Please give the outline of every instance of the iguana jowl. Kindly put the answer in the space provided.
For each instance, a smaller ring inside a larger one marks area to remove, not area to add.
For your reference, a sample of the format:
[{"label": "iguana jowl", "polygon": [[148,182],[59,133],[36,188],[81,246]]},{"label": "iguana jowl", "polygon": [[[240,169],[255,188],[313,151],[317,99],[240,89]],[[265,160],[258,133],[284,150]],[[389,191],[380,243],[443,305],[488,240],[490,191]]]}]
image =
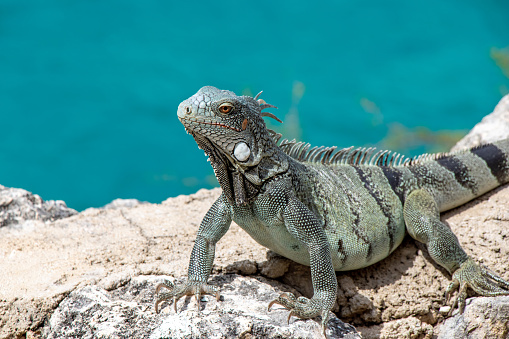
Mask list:
[{"label": "iguana jowl", "polygon": [[406,232],[415,239],[426,244],[431,257],[452,274],[452,281],[447,290],[447,295],[459,288],[458,298],[460,311],[464,310],[467,287],[471,288],[480,295],[491,296],[509,294],[509,283],[478,265],[465,253],[452,231],[440,221],[439,213],[460,205],[500,185],[509,181],[509,139],[454,153],[422,156],[413,160],[385,151],[376,151],[372,148],[337,150],[333,147],[309,148],[309,144],[285,140],[277,143],[282,136],[266,128],[262,116],[276,117],[262,110],[273,107],[257,97],[237,96],[232,92],[206,86],[178,106],[178,118],[208,156],[223,191],[202,220],[191,255],[187,282],[176,287],[170,282],[157,286],[157,293],[164,287],[170,290],[159,294],[155,307],[163,300],[173,299],[175,304],[181,296],[208,294],[219,296],[217,287],[207,284],[214,258],[215,244],[227,232],[232,219],[260,244],[296,262],[310,266],[314,293],[312,298],[296,298],[290,293],[284,293],[270,304],[277,303],[290,310],[290,314],[302,318],[321,316],[323,327],[336,299],[337,282],[335,271],[353,270],[373,264],[386,257],[400,245]]}]

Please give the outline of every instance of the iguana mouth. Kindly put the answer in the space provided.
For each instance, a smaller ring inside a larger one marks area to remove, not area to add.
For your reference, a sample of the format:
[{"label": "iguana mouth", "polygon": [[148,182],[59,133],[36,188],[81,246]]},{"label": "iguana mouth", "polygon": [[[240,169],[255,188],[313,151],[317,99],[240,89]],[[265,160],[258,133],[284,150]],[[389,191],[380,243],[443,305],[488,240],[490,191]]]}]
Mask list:
[{"label": "iguana mouth", "polygon": [[196,133],[186,127],[187,132],[192,135],[196,142],[199,148],[203,150],[211,163],[213,167],[220,165],[219,167],[230,168],[234,163],[230,156],[223,151],[211,140],[205,136]]},{"label": "iguana mouth", "polygon": [[216,122],[212,122],[202,121],[188,117],[184,118],[185,117],[179,117],[180,121],[184,123],[185,122],[189,122],[193,123],[210,125],[214,126],[218,126],[224,128],[230,129],[237,132],[242,132],[242,130],[228,125]]}]

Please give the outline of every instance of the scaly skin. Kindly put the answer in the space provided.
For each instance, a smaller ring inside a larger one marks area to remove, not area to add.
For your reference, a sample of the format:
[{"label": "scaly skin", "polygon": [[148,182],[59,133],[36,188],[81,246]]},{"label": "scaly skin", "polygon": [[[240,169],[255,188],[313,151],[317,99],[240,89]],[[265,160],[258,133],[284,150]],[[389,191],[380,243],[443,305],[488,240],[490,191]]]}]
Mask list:
[{"label": "scaly skin", "polygon": [[272,106],[257,97],[240,96],[212,87],[203,87],[193,96],[181,103],[178,109],[178,118],[209,158],[223,192],[202,221],[191,256],[187,282],[179,287],[167,282],[158,286],[170,290],[157,297],[156,308],[164,300],[173,299],[175,304],[183,295],[195,295],[198,301],[202,294],[219,295],[216,287],[207,284],[214,257],[215,244],[227,231],[232,219],[260,244],[294,261],[310,266],[314,293],[312,298],[296,298],[292,293],[284,293],[268,305],[279,304],[290,310],[290,317],[311,318],[321,315],[323,327],[336,299],[337,283],[335,272],[362,268],[384,259],[401,243],[406,231],[415,239],[426,244],[432,259],[452,273],[452,284],[447,288],[448,295],[460,288],[455,302],[463,312],[468,286],[480,295],[491,296],[509,294],[509,283],[481,267],[465,253],[452,231],[440,221],[439,213],[462,204],[508,181],[509,177],[509,139],[453,154],[426,155],[414,160],[401,158],[396,154],[365,149],[310,148],[307,144],[284,140],[276,145],[281,136],[267,129],[262,116],[276,117],[261,111]]}]

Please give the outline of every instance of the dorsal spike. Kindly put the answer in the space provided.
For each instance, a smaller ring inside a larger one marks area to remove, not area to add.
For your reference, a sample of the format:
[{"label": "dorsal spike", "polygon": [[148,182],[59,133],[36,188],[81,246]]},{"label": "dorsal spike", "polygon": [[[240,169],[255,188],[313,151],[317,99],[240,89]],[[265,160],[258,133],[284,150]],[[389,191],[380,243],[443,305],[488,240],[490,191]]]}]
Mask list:
[{"label": "dorsal spike", "polygon": [[325,153],[321,160],[322,164],[326,165],[329,164],[330,164],[330,158],[332,154],[337,148],[336,146],[331,146],[333,147],[329,147],[327,151]]},{"label": "dorsal spike", "polygon": [[354,157],[357,151],[357,148],[355,148],[346,153],[345,154],[342,158],[342,163],[344,164],[348,164],[352,161],[353,155]]},{"label": "dorsal spike", "polygon": [[284,151],[282,152],[288,153],[288,151],[292,148],[293,144],[289,143],[285,144],[281,146],[278,147],[280,148]]},{"label": "dorsal spike", "polygon": [[263,92],[263,90],[259,92],[254,98],[254,100],[258,100],[261,95]]},{"label": "dorsal spike", "polygon": [[327,152],[328,148],[322,146],[320,150],[316,152],[312,160],[314,162],[320,162],[321,159],[325,152]]},{"label": "dorsal spike", "polygon": [[400,164],[400,162],[403,157],[400,153],[397,153],[397,155],[394,160],[393,166],[399,166]]},{"label": "dorsal spike", "polygon": [[[269,117],[279,122],[280,123],[282,123],[282,121],[273,114],[269,112],[261,112],[261,116],[264,117]],[[276,106],[272,106],[270,107],[274,107]]]},{"label": "dorsal spike", "polygon": [[399,153],[392,153],[392,155],[390,157],[388,165],[390,166],[394,166],[393,165],[399,157],[400,156]]},{"label": "dorsal spike", "polygon": [[359,149],[358,150],[356,156],[354,160],[354,165],[357,165],[362,164],[362,158],[363,158],[365,154],[367,149],[364,147]]},{"label": "dorsal spike", "polygon": [[308,149],[312,146],[308,143],[306,143],[302,148],[299,153],[297,160],[302,161],[306,161],[303,159],[305,159]]},{"label": "dorsal spike", "polygon": [[317,149],[319,149],[318,145],[313,147],[306,153],[305,160],[303,161],[309,161],[310,158]]},{"label": "dorsal spike", "polygon": [[380,150],[378,151],[372,155],[368,163],[368,165],[375,165],[377,160],[379,156],[383,151],[384,150]]},{"label": "dorsal spike", "polygon": [[381,153],[378,157],[375,163],[378,166],[385,166],[384,161],[385,158],[388,152],[389,151],[385,150],[381,152]]},{"label": "dorsal spike", "polygon": [[289,154],[290,155],[293,151],[294,153],[295,148],[298,147],[298,142],[290,144],[289,145],[289,146],[285,148],[285,153]]},{"label": "dorsal spike", "polygon": [[346,164],[356,165],[355,164],[355,163],[357,160],[358,155],[361,150],[361,148],[356,148],[350,152],[348,156],[345,160]]},{"label": "dorsal spike", "polygon": [[303,143],[301,142],[297,142],[288,150],[287,154],[288,154],[293,157],[301,148]]},{"label": "dorsal spike", "polygon": [[329,164],[333,164],[336,163],[336,162],[338,158],[338,154],[340,154],[341,150],[337,151],[336,153],[332,154],[331,155],[329,160]]},{"label": "dorsal spike", "polygon": [[285,146],[283,145],[290,143],[295,143],[296,141],[295,139],[291,140],[291,141],[285,138],[280,142],[279,147]]},{"label": "dorsal spike", "polygon": [[279,142],[279,146],[283,152],[295,159],[303,162],[318,163],[325,165],[377,166],[382,167],[408,167],[431,161],[436,161],[455,153],[446,153],[422,154],[413,158],[408,158],[398,152],[394,152],[387,150],[378,150],[374,147],[359,147],[357,148],[351,147],[339,149],[335,146],[331,147],[319,146],[312,147],[309,143],[298,142],[294,139],[290,141],[286,139],[281,140],[281,135],[271,130],[269,130],[275,141]]},{"label": "dorsal spike", "polygon": [[309,143],[305,143],[303,142],[298,149],[297,148],[294,154],[294,158],[300,160],[305,154],[307,150],[308,148],[309,150],[310,145]]},{"label": "dorsal spike", "polygon": [[358,151],[358,148],[356,148],[351,151],[347,153],[343,159],[343,164],[351,164],[354,158]]},{"label": "dorsal spike", "polygon": [[358,165],[363,164],[364,160],[365,157],[367,153],[370,149],[371,148],[367,148],[363,147],[361,153],[357,155],[356,161],[356,165]]},{"label": "dorsal spike", "polygon": [[294,139],[290,141],[286,140],[283,144],[282,142],[279,147],[285,151],[286,152],[292,148],[295,144],[296,143],[295,139]]},{"label": "dorsal spike", "polygon": [[273,137],[274,143],[276,143],[277,144],[282,137],[282,134],[280,133],[275,133]]},{"label": "dorsal spike", "polygon": [[394,159],[394,157],[399,153],[394,152],[390,152],[388,155],[386,162],[387,162],[387,166],[392,166]]},{"label": "dorsal spike", "polygon": [[281,138],[282,136],[282,134],[278,133],[275,131],[271,129],[267,129],[267,130],[270,134],[272,138],[272,139],[276,145]]},{"label": "dorsal spike", "polygon": [[372,155],[373,153],[376,149],[375,147],[370,147],[366,152],[365,156],[363,157],[362,162],[364,164],[366,164]]},{"label": "dorsal spike", "polygon": [[331,157],[330,162],[331,163],[337,163],[337,164],[341,163],[342,157],[352,149],[353,149],[353,146],[350,147],[341,149],[338,151]]},{"label": "dorsal spike", "polygon": [[[276,109],[278,108],[274,105],[263,102],[263,104],[260,104],[260,109],[262,110],[268,108],[276,108]],[[258,99],[261,100],[263,99]]]},{"label": "dorsal spike", "polygon": [[382,166],[389,166],[389,161],[392,154],[392,152],[391,151],[387,151],[384,155],[384,157],[383,161],[384,165]]},{"label": "dorsal spike", "polygon": [[351,154],[355,152],[356,150],[356,149],[352,147],[351,149],[345,151],[340,160],[340,163],[343,164],[347,164],[351,156]]},{"label": "dorsal spike", "polygon": [[303,142],[297,142],[288,153],[291,156],[295,158],[297,158],[298,155],[305,143]]}]

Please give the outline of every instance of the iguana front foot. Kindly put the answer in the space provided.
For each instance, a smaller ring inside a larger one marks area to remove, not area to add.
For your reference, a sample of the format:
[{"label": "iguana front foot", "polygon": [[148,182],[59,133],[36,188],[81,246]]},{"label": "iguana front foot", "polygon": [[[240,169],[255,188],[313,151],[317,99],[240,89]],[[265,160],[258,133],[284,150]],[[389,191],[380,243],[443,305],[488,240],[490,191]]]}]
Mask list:
[{"label": "iguana front foot", "polygon": [[[200,299],[202,295],[214,295],[218,301],[220,297],[219,292],[219,288],[202,282],[192,281],[188,281],[181,285],[177,286],[170,281],[165,279],[165,283],[161,283],[156,286],[156,294],[159,294],[155,301],[155,310],[157,314],[159,311],[158,307],[160,303],[164,301],[173,298],[175,312],[177,312],[177,303],[180,298],[184,296],[195,296],[197,303],[198,311],[200,311]],[[159,293],[162,288],[165,288],[169,290],[169,292]]]},{"label": "iguana front foot", "polygon": [[469,258],[461,264],[460,268],[455,271],[452,276],[452,281],[446,291],[446,303],[448,303],[453,291],[459,288],[458,294],[449,312],[448,316],[450,316],[457,305],[461,314],[463,313],[465,306],[465,302],[467,295],[467,291],[468,287],[472,288],[476,293],[482,296],[488,296],[509,295],[509,282],[483,268],[472,259]]},{"label": "iguana front foot", "polygon": [[326,325],[330,312],[330,308],[326,304],[326,302],[314,297],[310,299],[303,297],[296,298],[293,294],[286,292],[288,293],[283,293],[277,298],[268,304],[268,312],[274,304],[278,304],[290,311],[288,318],[288,324],[292,316],[295,316],[302,319],[314,318],[321,315],[322,319],[321,325],[325,336]]}]

